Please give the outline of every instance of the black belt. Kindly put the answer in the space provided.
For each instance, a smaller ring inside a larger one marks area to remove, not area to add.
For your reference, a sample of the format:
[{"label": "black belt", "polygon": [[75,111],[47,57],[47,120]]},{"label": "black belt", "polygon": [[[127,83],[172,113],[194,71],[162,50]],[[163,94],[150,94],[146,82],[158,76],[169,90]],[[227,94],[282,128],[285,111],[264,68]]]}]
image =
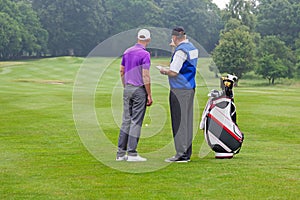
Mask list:
[{"label": "black belt", "polygon": [[132,84],[126,84],[126,86],[131,86],[139,88],[145,88],[145,86],[144,85],[140,86],[136,86]]}]

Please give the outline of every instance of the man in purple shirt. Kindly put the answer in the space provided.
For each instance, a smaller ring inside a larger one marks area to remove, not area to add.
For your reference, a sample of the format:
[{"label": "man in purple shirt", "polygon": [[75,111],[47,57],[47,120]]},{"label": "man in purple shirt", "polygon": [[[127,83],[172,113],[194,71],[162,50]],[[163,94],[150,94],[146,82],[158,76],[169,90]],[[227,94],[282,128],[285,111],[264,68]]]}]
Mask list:
[{"label": "man in purple shirt", "polygon": [[146,51],[146,47],[150,42],[151,39],[149,30],[145,29],[141,29],[138,33],[137,44],[129,48],[124,52],[120,69],[120,73],[124,89],[123,92],[123,114],[122,125],[120,131],[118,143],[117,161],[121,161],[125,160],[130,161],[145,161],[148,159],[139,156],[136,150],[140,136],[141,128],[146,110],[146,106],[151,106],[152,102],[151,90],[150,75],[149,71],[151,63],[150,60],[150,53]]}]

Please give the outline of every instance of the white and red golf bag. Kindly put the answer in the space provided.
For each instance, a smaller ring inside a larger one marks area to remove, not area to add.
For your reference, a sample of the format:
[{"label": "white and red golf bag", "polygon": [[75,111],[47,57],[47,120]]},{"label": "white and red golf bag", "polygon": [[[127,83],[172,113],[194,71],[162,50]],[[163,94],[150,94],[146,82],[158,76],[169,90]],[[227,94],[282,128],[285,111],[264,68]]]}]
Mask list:
[{"label": "white and red golf bag", "polygon": [[205,139],[208,144],[215,153],[215,158],[231,158],[240,151],[244,139],[244,135],[239,129],[236,122],[236,108],[234,103],[233,94],[232,88],[234,83],[237,79],[236,76],[229,75],[222,78],[223,87],[223,91],[212,90],[209,95],[210,97],[203,112],[202,119],[200,125],[200,129],[204,130]]}]

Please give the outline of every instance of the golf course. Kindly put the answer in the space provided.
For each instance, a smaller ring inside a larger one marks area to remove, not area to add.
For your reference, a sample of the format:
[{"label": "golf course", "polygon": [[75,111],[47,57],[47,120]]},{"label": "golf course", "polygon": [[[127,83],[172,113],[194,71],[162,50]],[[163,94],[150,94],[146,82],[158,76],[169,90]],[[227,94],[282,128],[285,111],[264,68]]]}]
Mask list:
[{"label": "golf course", "polygon": [[190,163],[164,163],[165,159],[174,155],[175,151],[173,146],[168,98],[169,90],[167,77],[161,75],[155,65],[168,65],[169,58],[153,58],[151,68],[153,105],[147,109],[138,150],[141,155],[149,159],[146,163],[115,162],[119,130],[122,118],[122,86],[119,75],[120,58],[112,59],[107,58],[53,57],[51,58],[0,62],[0,199],[38,199],[69,200],[80,199],[126,199],[130,200],[147,199],[157,200],[162,199],[229,200],[268,199],[273,200],[300,199],[300,81],[293,79],[277,79],[274,85],[269,85],[268,80],[263,79],[251,72],[246,74],[234,89],[235,103],[237,110],[237,124],[246,137],[240,152],[231,159],[215,159],[214,154],[205,143],[203,132],[199,127],[202,113],[208,98],[207,94],[212,89],[219,89],[219,81],[208,68],[212,58],[200,58],[198,63],[197,84],[194,111],[194,129],[193,152]]}]

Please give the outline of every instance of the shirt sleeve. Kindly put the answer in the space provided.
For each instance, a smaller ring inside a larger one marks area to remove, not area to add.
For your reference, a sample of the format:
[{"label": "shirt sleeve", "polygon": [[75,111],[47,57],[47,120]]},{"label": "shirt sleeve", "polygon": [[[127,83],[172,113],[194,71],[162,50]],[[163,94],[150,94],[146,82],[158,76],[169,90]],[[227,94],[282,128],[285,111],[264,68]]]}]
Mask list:
[{"label": "shirt sleeve", "polygon": [[175,52],[175,56],[174,54],[173,60],[170,65],[170,70],[174,72],[179,73],[179,72],[181,69],[183,64],[187,58],[187,54],[181,50],[179,50]]},{"label": "shirt sleeve", "polygon": [[121,64],[123,66],[125,66],[125,56],[123,54]]},{"label": "shirt sleeve", "polygon": [[150,53],[147,52],[147,53],[143,59],[142,64],[142,68],[144,69],[148,69],[149,71],[151,63],[150,58]]}]

